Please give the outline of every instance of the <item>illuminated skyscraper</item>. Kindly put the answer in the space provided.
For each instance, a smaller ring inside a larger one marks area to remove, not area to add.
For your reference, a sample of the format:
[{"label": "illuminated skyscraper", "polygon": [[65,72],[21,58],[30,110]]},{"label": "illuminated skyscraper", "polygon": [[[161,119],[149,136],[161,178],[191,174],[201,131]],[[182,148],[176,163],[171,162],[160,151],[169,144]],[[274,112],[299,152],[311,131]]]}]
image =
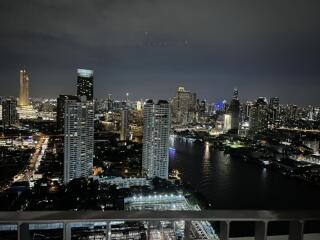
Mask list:
[{"label": "illuminated skyscraper", "polygon": [[141,111],[142,109],[142,101],[137,101],[136,105],[136,109],[137,111]]},{"label": "illuminated skyscraper", "polygon": [[65,111],[64,116],[64,183],[68,183],[71,179],[82,177],[88,178],[92,172],[93,163],[94,139],[94,112],[93,101],[87,101],[85,96],[65,99],[64,107]]},{"label": "illuminated skyscraper", "polygon": [[29,78],[26,70],[20,70],[20,90],[18,106],[26,106],[30,105],[29,98]]},{"label": "illuminated skyscraper", "polygon": [[196,94],[189,91],[186,91],[184,87],[179,87],[177,91],[176,95],[172,100],[171,104],[172,108],[172,115],[173,119],[176,123],[180,123],[185,124],[193,122],[195,118],[196,112],[196,104],[197,106],[196,98]]},{"label": "illuminated skyscraper", "polygon": [[120,139],[121,141],[125,141],[128,140],[129,134],[128,117],[128,111],[129,113],[128,108],[127,110],[126,108],[121,111],[121,124]]},{"label": "illuminated skyscraper", "polygon": [[148,100],[144,106],[144,113],[143,136],[143,142],[142,165],[143,173],[149,177],[158,177],[166,179],[168,178],[169,158],[169,138],[171,118],[170,115],[170,108],[168,102],[164,100],[159,100],[157,104],[154,103],[153,100]]},{"label": "illuminated skyscraper", "polygon": [[224,132],[228,132],[231,128],[231,126],[232,118],[230,114],[225,114],[224,117],[224,129],[223,127]]},{"label": "illuminated skyscraper", "polygon": [[77,96],[86,96],[86,97],[88,101],[92,101],[93,99],[93,72],[92,70],[82,69],[78,69],[77,72],[78,77],[77,78]]},{"label": "illuminated skyscraper", "polygon": [[36,119],[38,116],[37,110],[33,108],[34,107],[30,104],[29,97],[29,78],[26,70],[20,70],[20,88],[19,99],[17,107],[17,111],[18,113],[19,119]]}]

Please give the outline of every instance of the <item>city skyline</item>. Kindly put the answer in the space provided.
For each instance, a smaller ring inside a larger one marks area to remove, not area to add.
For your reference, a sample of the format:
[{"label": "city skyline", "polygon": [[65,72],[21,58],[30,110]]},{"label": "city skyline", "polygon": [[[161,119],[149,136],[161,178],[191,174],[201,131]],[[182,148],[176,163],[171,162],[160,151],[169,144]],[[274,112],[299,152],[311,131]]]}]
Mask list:
[{"label": "city skyline", "polygon": [[[74,75],[77,76],[75,80],[77,85],[77,90],[71,89],[68,94],[62,94],[60,93],[56,96],[30,96],[29,92],[33,89],[30,87],[29,73],[27,77],[28,79],[28,102],[33,98],[48,98],[55,99],[60,96],[66,96],[79,95],[79,91],[81,92],[79,84],[79,79],[83,78],[79,77],[79,71],[88,71],[83,74],[89,74],[88,82],[83,82],[83,91],[88,92],[90,99],[93,99],[93,94],[95,93],[93,86],[93,70],[81,69],[77,68],[74,72]],[[112,93],[108,93],[107,96],[94,97],[94,99],[100,100],[110,98],[110,97],[114,100],[127,102],[128,101],[135,101],[139,102],[144,99],[146,102],[148,99],[152,99],[152,97],[148,98],[144,98],[140,96],[136,96],[126,91],[123,95],[118,98],[113,95]],[[258,95],[254,98],[249,98],[245,96],[240,95],[240,98],[238,95],[239,89],[236,87],[232,90],[237,92],[237,97],[239,97],[239,101],[243,103],[255,101],[260,98],[265,98],[268,102],[275,98],[279,100],[279,96],[275,95],[267,96],[258,96]],[[230,98],[230,92],[222,98],[210,101],[210,98],[206,98],[205,96],[197,95],[197,92],[192,91],[198,98],[198,100],[206,101],[206,102],[211,104],[219,103],[225,101],[228,103],[232,102],[232,98]],[[0,97],[9,98],[15,97],[18,103],[20,101],[21,89],[23,88],[21,84],[21,72],[26,72],[26,70],[20,70],[20,84],[18,87],[18,95],[13,95],[7,94],[5,95],[0,93]],[[296,102],[279,102],[279,104],[286,105],[296,105],[301,107],[306,106],[311,106],[318,107],[317,103],[315,104],[300,104]],[[159,100],[163,99],[174,100],[175,96],[173,91],[173,94],[166,98],[162,96],[165,94],[160,94],[158,98],[157,97],[153,98]],[[175,91],[179,91],[179,89],[184,89],[185,85],[182,84],[175,87]],[[280,99],[282,100],[282,95],[280,95]],[[65,93],[67,91],[60,90]],[[156,94],[152,96],[157,96]],[[133,95],[134,97],[130,96]]]},{"label": "city skyline", "polygon": [[[96,97],[104,97],[111,92],[116,98],[120,98],[130,91],[130,98],[168,98],[174,94],[177,86],[182,85],[211,101],[221,100],[236,86],[241,92],[240,100],[255,99],[260,96],[270,97],[275,96],[281,97],[282,102],[305,105],[318,103],[317,97],[320,77],[318,56],[320,51],[319,16],[319,2],[311,1],[306,4],[295,1],[286,2],[272,1],[261,4],[254,2],[227,4],[214,1],[205,1],[201,2],[189,0],[183,3],[168,1],[141,1],[132,3],[131,1],[90,3],[86,1],[69,2],[55,1],[54,3],[34,1],[32,5],[19,0],[15,3],[6,0],[1,3],[1,26],[2,32],[0,64],[2,73],[0,80],[2,87],[1,95],[17,95],[17,70],[25,68],[29,70],[31,82],[30,96],[38,97],[42,95],[54,97],[60,94],[73,94],[74,69],[83,67],[95,70]],[[15,84],[5,84],[11,81]]]}]

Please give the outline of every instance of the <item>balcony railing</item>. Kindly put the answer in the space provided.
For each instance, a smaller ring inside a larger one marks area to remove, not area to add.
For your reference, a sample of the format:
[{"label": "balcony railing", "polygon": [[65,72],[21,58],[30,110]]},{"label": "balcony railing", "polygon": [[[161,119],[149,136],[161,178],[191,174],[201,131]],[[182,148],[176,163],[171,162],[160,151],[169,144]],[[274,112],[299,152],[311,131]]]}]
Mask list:
[{"label": "balcony railing", "polygon": [[[104,222],[108,224],[112,221],[144,221],[148,222],[161,221],[185,221],[184,239],[191,239],[191,221],[211,221],[220,223],[220,229],[219,238],[223,240],[229,239],[230,227],[230,222],[255,222],[255,234],[254,236],[256,240],[267,240],[268,223],[275,221],[282,221],[289,222],[289,240],[302,240],[304,235],[304,223],[310,221],[320,221],[320,211],[270,211],[224,210],[207,210],[205,211],[103,211],[48,211],[26,212],[22,211],[14,212],[0,212],[0,225],[17,225],[18,240],[29,240],[30,236],[29,231],[29,224],[48,224],[59,223],[63,224],[63,240],[71,240],[71,224],[85,222]],[[150,231],[147,231],[147,238],[149,237]],[[108,226],[106,231],[109,231]]]}]

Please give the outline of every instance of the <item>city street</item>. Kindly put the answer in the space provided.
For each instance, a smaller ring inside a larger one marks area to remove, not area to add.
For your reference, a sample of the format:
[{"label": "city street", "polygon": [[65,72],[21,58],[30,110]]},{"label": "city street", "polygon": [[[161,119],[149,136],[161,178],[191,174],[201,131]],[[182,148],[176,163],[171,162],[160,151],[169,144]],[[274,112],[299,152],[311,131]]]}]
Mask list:
[{"label": "city street", "polygon": [[30,181],[30,179],[31,179],[38,168],[40,164],[40,162],[44,154],[47,147],[48,142],[49,138],[47,135],[41,134],[40,137],[39,142],[37,143],[35,152],[32,155],[30,159],[29,164],[24,170],[23,173],[20,173],[15,176],[13,182],[26,181]]}]

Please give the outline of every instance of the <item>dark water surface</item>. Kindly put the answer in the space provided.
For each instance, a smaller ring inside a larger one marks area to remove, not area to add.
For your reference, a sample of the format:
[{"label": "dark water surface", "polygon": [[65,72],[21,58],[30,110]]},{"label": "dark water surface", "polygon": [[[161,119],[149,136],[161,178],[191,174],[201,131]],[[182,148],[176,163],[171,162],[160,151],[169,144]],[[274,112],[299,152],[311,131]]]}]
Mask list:
[{"label": "dark water surface", "polygon": [[240,160],[231,158],[228,154],[213,148],[206,143],[194,143],[185,139],[176,137],[171,137],[170,161],[170,168],[179,170],[182,174],[183,181],[190,184],[194,191],[198,191],[210,201],[215,209],[320,209],[320,188],[283,175],[278,170],[266,169],[261,166],[251,163],[247,163]]}]

